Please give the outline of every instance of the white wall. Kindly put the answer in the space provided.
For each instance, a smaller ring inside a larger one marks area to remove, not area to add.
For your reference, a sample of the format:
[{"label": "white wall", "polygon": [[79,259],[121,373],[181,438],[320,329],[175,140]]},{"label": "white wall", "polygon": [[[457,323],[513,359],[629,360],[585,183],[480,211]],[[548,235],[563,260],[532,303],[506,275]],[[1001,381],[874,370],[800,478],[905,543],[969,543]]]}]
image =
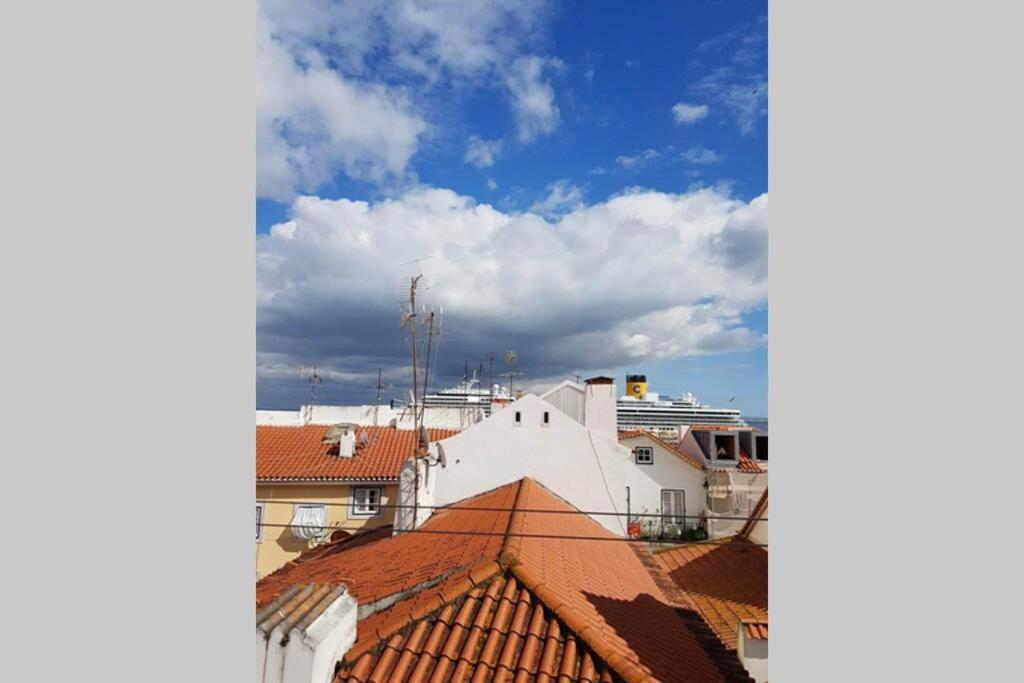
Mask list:
[{"label": "white wall", "polygon": [[[274,411],[256,410],[256,425],[285,425],[354,423],[364,426],[373,426],[375,406],[318,406],[303,406],[295,411]],[[484,418],[482,407],[459,409],[443,407],[427,407],[424,412],[424,424],[431,428],[464,429]],[[376,409],[377,413],[376,424],[380,426],[388,426],[391,420],[396,420],[398,428],[413,428],[414,422],[411,409],[394,408],[384,405]]]},{"label": "white wall", "polygon": [[[448,463],[444,469],[432,468],[432,497],[435,505],[446,505],[529,476],[583,511],[618,511],[622,516],[599,516],[594,519],[616,534],[626,535],[626,487],[630,486],[633,509],[659,509],[662,488],[687,488],[697,471],[680,460],[674,467],[666,457],[667,468],[654,470],[633,464],[630,449],[618,443],[617,439],[588,429],[535,395],[528,394],[472,427],[441,442]],[[549,425],[543,426],[543,412],[549,413]],[[521,416],[521,424],[514,423],[517,411]]]},{"label": "white wall", "polygon": [[[704,472],[683,460],[681,456],[668,449],[655,440],[646,435],[639,435],[628,439],[624,439],[619,442],[630,449],[640,446],[652,447],[654,456],[654,463],[650,465],[636,465],[637,469],[645,471],[647,475],[658,483],[662,489],[680,489],[685,491],[687,526],[694,526],[697,520],[693,516],[698,516],[705,510],[706,494],[704,486],[705,477]],[[639,505],[634,495],[631,508],[633,513],[655,513],[661,510],[660,492],[656,506]]]},{"label": "white wall", "polygon": [[540,395],[542,399],[550,403],[567,415],[581,424],[585,423],[585,414],[584,410],[585,400],[585,387],[569,380],[567,380]]},{"label": "white wall", "polygon": [[745,629],[741,626],[739,630],[737,655],[750,676],[758,683],[768,683],[768,639],[755,640],[745,638]]}]

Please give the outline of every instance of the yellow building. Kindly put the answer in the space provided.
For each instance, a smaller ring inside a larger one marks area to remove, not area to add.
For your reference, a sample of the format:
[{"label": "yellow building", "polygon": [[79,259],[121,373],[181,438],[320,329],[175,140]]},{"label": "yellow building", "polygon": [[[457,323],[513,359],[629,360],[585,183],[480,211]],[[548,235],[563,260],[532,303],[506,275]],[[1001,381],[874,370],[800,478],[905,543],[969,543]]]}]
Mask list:
[{"label": "yellow building", "polygon": [[[256,559],[257,579],[264,576],[294,559],[317,542],[332,535],[336,538],[362,530],[392,524],[395,510],[387,506],[398,503],[398,481],[402,465],[416,450],[417,437],[414,431],[385,427],[363,427],[352,425],[306,425],[302,426],[257,426],[256,487],[257,534]],[[452,430],[428,429],[431,442],[457,433]]]}]

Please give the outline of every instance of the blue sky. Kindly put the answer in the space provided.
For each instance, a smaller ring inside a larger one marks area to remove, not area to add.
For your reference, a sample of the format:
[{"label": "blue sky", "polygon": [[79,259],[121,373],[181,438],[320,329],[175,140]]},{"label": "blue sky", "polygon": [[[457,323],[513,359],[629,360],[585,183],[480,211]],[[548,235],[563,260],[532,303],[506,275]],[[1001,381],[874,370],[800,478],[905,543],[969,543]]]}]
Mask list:
[{"label": "blue sky", "polygon": [[[408,350],[397,322],[402,283],[419,268],[428,286],[423,303],[444,309],[445,323],[435,383],[445,385],[489,353],[517,349],[525,379],[538,383],[588,372],[644,372],[662,395],[691,391],[706,403],[739,407],[748,415],[767,415],[767,23],[765,2],[610,3],[518,2],[277,3],[264,0],[260,15],[257,178],[258,406],[290,409],[309,398],[297,368],[316,363],[325,376],[322,401],[370,401],[377,368],[383,368],[396,397],[408,381]],[[418,266],[398,265],[424,256]]]}]

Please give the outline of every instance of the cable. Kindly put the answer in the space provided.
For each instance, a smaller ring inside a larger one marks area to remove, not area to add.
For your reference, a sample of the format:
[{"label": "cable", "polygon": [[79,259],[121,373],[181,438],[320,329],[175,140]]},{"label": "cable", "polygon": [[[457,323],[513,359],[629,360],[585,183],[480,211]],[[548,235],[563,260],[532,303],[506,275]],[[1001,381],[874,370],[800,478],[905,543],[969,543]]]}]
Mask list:
[{"label": "cable", "polygon": [[[716,545],[732,542],[733,538],[717,540],[693,541],[678,539],[636,539],[616,537],[594,537],[548,534],[530,534],[526,533],[428,529],[418,528],[414,529],[398,530],[398,534],[421,533],[449,535],[497,537],[516,537],[540,539],[590,541],[641,543],[645,542],[667,544],[691,544],[696,543]],[[368,528],[364,527],[347,527],[326,525],[322,527],[313,527],[334,531],[362,531],[369,532],[388,527],[385,526]],[[257,525],[263,527],[286,528],[309,526],[305,525],[262,523]],[[748,544],[760,547],[767,547],[767,544],[756,543],[748,540]]]},{"label": "cable", "polygon": [[[449,505],[445,506],[389,504],[380,503],[377,507],[381,509],[412,509],[416,507],[423,509],[455,511],[498,512],[514,512],[598,516],[627,516],[624,512],[537,509],[533,508],[507,508],[462,506],[454,507]],[[266,504],[305,505],[322,505],[328,507],[351,507],[352,503],[327,502],[271,499],[256,500],[256,502]],[[693,519],[701,519],[701,515],[683,515],[651,513],[634,513],[629,516],[638,517],[661,518],[666,517]],[[730,521],[746,521],[752,518],[747,516],[737,517],[716,516],[712,519]],[[754,518],[754,521],[768,521],[767,517]]]}]

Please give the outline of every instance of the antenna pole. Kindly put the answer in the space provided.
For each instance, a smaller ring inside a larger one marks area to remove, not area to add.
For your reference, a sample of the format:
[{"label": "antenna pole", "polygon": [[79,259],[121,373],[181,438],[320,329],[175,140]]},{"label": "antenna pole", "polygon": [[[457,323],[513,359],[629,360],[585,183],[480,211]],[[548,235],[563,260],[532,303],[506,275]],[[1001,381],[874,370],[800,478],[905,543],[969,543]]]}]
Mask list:
[{"label": "antenna pole", "polygon": [[425,397],[428,392],[428,388],[431,353],[435,314],[432,310],[429,316],[429,326],[427,352],[427,356],[425,366],[423,391],[424,397],[420,420],[422,422],[425,417]]},{"label": "antenna pole", "polygon": [[416,324],[416,289],[419,281],[423,275],[417,275],[411,279],[409,298],[410,311],[404,318],[402,322],[402,327],[409,325],[411,329],[412,345],[413,405],[414,429],[418,431],[419,422],[418,407],[418,367],[416,351],[416,333],[417,329]]},{"label": "antenna pole", "polygon": [[377,390],[375,402],[374,419],[374,426],[378,426],[378,414],[380,402],[382,385],[381,383],[382,377],[382,368],[379,368],[378,373],[378,380],[376,388]]}]

